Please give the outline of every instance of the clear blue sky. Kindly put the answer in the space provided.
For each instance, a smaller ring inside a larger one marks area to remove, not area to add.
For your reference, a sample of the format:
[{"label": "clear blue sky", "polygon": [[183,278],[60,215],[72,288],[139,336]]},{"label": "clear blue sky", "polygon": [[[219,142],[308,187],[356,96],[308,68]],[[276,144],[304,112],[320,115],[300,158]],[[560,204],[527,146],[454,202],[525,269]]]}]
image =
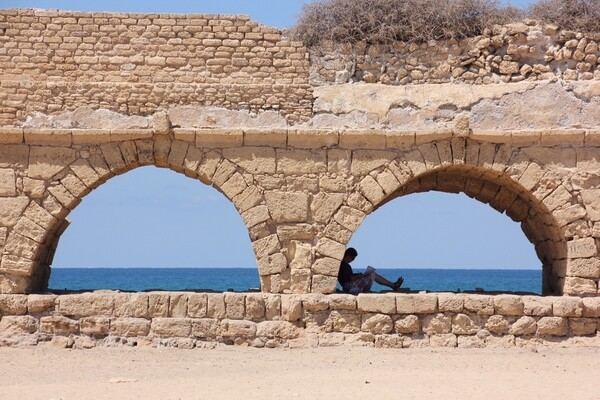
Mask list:
[{"label": "clear blue sky", "polygon": [[[168,267],[172,266],[193,267],[257,267],[246,229],[232,204],[213,188],[169,170],[152,167],[144,167],[113,178],[87,196],[69,216],[71,225],[62,236],[52,267]],[[518,224],[486,205],[462,195],[429,192],[396,199],[368,217],[349,243],[358,249],[359,256],[353,265],[360,269],[368,264],[382,268],[540,268],[540,263]],[[245,14],[264,24],[284,28],[294,24],[304,1],[290,0],[152,1],[75,0],[70,1],[0,0],[0,8],[38,8],[89,11]],[[511,2],[518,7],[528,3],[524,0]]]}]

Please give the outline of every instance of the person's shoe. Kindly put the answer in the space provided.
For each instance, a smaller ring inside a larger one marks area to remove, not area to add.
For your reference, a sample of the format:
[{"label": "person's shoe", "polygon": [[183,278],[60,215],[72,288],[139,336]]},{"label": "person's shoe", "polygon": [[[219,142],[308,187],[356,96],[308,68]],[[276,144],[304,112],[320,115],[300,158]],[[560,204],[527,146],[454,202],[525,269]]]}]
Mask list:
[{"label": "person's shoe", "polygon": [[398,291],[400,288],[404,280],[403,277],[399,277],[397,281],[394,283],[394,287],[393,289],[394,291]]}]

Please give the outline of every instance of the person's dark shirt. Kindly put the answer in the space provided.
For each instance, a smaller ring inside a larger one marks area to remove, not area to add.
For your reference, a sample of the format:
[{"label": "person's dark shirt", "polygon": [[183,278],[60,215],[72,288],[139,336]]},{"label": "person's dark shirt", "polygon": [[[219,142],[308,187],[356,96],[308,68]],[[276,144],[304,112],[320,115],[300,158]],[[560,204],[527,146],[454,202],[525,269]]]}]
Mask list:
[{"label": "person's dark shirt", "polygon": [[341,260],[338,276],[338,281],[342,287],[343,289],[345,284],[349,283],[352,279],[353,272],[352,268],[348,262],[342,261]]}]

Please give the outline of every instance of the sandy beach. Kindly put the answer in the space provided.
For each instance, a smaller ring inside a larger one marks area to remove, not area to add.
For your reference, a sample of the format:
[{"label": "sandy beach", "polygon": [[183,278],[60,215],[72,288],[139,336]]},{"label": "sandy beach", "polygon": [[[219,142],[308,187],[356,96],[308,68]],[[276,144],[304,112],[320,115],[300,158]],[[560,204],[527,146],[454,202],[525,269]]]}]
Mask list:
[{"label": "sandy beach", "polygon": [[43,346],[23,349],[0,348],[0,398],[21,400],[132,399],[336,399],[362,398],[385,399],[577,399],[600,399],[600,388],[597,381],[600,371],[600,348],[478,349],[388,349],[357,347],[344,347],[305,349],[258,349],[220,345],[214,349],[185,350],[169,348],[99,348],[84,350],[68,350]]}]

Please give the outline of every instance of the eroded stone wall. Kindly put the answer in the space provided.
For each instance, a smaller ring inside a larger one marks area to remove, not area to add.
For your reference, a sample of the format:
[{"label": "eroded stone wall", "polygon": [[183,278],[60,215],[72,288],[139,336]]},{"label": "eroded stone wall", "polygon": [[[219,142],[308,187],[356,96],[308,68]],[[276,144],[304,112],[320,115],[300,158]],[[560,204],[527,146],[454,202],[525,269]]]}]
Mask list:
[{"label": "eroded stone wall", "polygon": [[103,291],[83,294],[59,295],[0,295],[0,345],[17,347],[48,344],[61,347],[88,348],[99,346],[164,346],[185,348],[210,347],[220,343],[261,347],[308,347],[350,345],[401,348],[438,347],[522,347],[578,345],[600,346],[600,298],[554,297],[436,293],[412,294],[362,294],[357,297],[343,294],[321,295],[284,295],[253,293],[200,293],[178,292],[122,293]]},{"label": "eroded stone wall", "polygon": [[247,16],[91,13],[49,10],[0,10],[0,126],[15,126],[36,113],[51,114],[76,109],[83,106],[111,110],[130,115],[148,115],[171,104],[212,106],[255,112],[270,110],[280,111],[291,122],[303,120],[311,114],[311,88],[306,80],[308,65],[306,51],[302,44],[282,39],[280,31],[251,21]]},{"label": "eroded stone wall", "polygon": [[424,43],[411,43],[399,42],[392,45],[368,45],[364,43],[343,46],[331,43],[311,49],[311,83],[318,86],[336,83],[361,82],[395,85],[454,82],[464,84],[486,84],[541,80],[554,81],[561,79],[568,81],[587,80],[600,80],[598,65],[600,34],[586,34],[563,30],[554,25],[541,25],[533,20],[486,29],[481,36],[462,40],[432,41]]}]

